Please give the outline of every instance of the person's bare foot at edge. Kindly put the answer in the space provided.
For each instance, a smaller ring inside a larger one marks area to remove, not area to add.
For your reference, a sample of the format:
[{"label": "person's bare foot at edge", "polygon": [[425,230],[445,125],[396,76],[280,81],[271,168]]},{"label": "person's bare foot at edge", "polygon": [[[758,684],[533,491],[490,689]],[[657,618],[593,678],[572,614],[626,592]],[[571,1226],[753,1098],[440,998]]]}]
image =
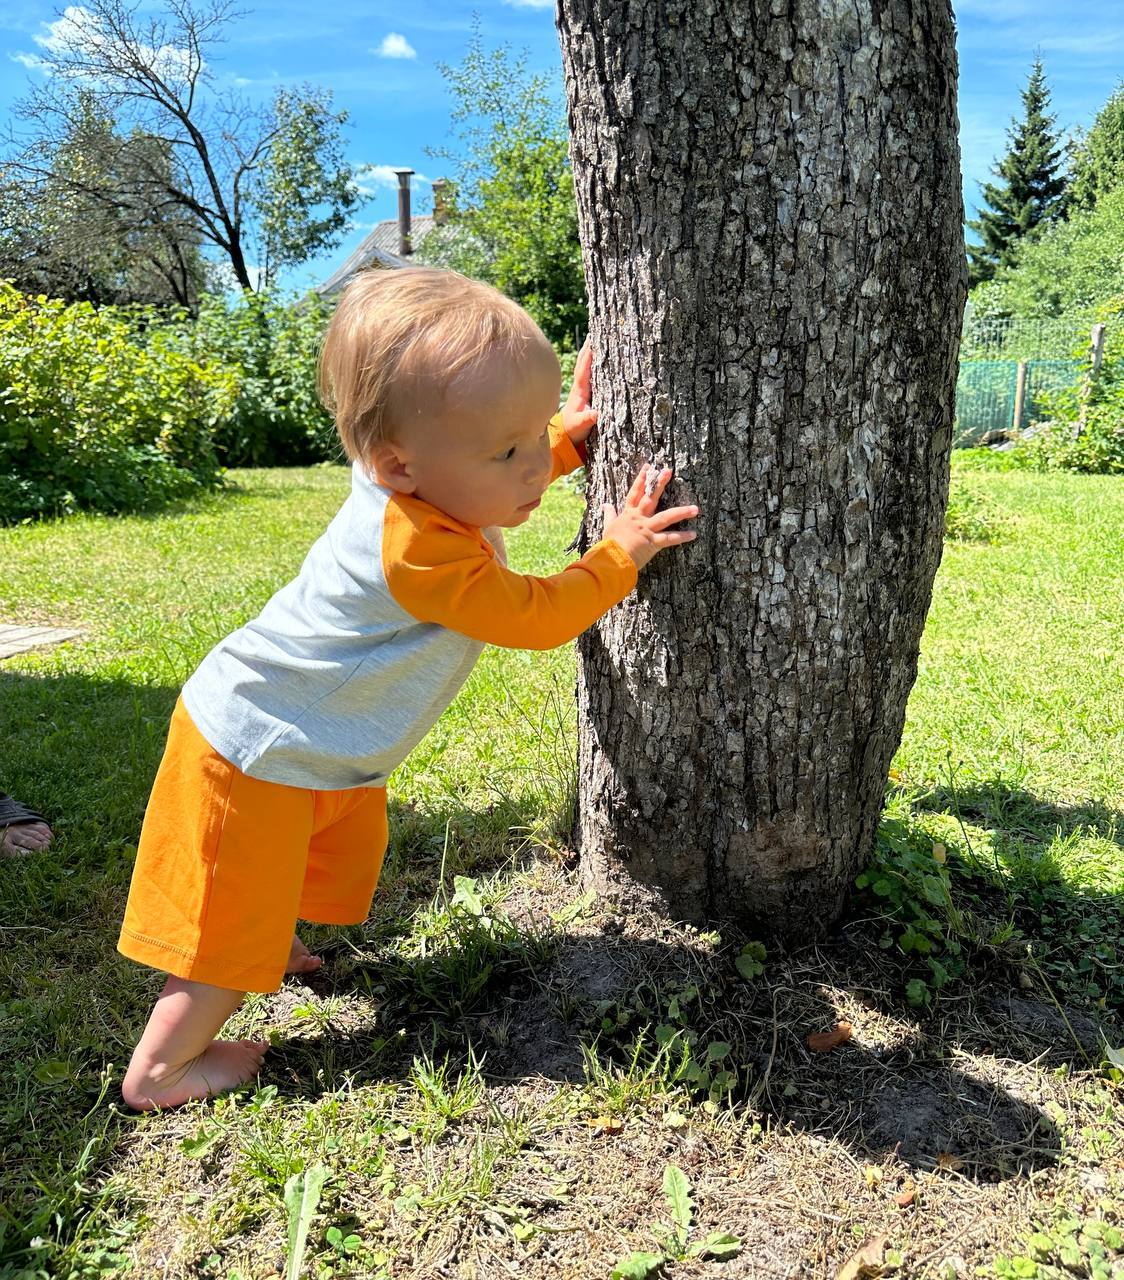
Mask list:
[{"label": "person's bare foot at edge", "polygon": [[184,1064],[172,1065],[161,1063],[147,1064],[135,1054],[122,1084],[122,1096],[126,1104],[138,1112],[177,1106],[191,1100],[203,1099],[248,1082],[259,1073],[268,1045],[267,1041],[240,1040],[236,1041],[214,1041],[200,1055]]},{"label": "person's bare foot at edge", "polygon": [[296,934],[294,935],[289,956],[285,970],[286,974],[312,973],[319,969],[323,963],[322,957],[313,954]]},{"label": "person's bare foot at edge", "polygon": [[23,855],[45,849],[50,845],[52,838],[51,828],[45,822],[39,821],[13,823],[0,828],[0,856],[8,857]]}]

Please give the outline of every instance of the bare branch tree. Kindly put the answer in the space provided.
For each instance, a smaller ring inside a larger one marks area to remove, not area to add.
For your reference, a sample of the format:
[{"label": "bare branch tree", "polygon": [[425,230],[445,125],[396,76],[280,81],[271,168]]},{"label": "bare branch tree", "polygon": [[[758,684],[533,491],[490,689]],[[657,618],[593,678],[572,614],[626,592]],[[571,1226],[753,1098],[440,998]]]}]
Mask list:
[{"label": "bare branch tree", "polygon": [[[46,82],[33,88],[14,111],[24,130],[10,135],[10,173],[31,184],[48,180],[90,196],[89,184],[61,170],[57,162],[63,142],[74,135],[88,98],[115,124],[120,147],[132,147],[128,189],[103,194],[108,201],[191,220],[200,238],[226,259],[238,284],[246,290],[267,282],[276,270],[337,242],[358,197],[342,152],[339,134],[347,113],[331,111],[331,94],[316,89],[280,90],[270,107],[257,107],[233,91],[218,89],[212,62],[230,24],[242,16],[230,0],[167,0],[166,12],[154,16],[123,0],[89,0],[84,7],[68,9],[52,26],[41,60]],[[278,192],[285,190],[284,234],[279,233]],[[289,182],[284,167],[296,165],[303,183]],[[158,145],[145,149],[132,144],[141,135]]]}]

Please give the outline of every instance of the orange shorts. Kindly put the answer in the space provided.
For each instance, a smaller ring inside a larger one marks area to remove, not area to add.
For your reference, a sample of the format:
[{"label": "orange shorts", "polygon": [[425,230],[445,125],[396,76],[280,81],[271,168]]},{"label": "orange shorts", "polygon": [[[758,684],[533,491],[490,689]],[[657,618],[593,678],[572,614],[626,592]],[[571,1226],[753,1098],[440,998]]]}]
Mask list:
[{"label": "orange shorts", "polygon": [[270,992],[281,984],[297,917],[321,923],[346,924],[363,922],[368,913],[387,844],[386,788],[318,791],[251,778],[215,752],[194,725],[180,700],[173,714],[167,743],[146,812],[118,947],[123,955],[179,977],[235,990]]}]

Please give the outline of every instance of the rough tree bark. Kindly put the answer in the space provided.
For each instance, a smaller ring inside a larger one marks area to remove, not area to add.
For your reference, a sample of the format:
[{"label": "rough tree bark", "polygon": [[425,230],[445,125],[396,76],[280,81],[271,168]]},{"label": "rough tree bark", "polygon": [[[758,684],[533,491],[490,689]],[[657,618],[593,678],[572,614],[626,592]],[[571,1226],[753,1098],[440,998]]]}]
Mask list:
[{"label": "rough tree bark", "polygon": [[558,8],[601,419],[590,469],[590,511],[619,498],[639,463],[650,457],[676,468],[674,500],[699,502],[698,542],[658,557],[633,596],[581,640],[579,845],[588,883],[629,903],[653,899],[678,919],[764,921],[797,936],[833,920],[875,834],[889,765],[900,736],[941,547],[965,278],[952,11],[947,0],[561,0]]}]

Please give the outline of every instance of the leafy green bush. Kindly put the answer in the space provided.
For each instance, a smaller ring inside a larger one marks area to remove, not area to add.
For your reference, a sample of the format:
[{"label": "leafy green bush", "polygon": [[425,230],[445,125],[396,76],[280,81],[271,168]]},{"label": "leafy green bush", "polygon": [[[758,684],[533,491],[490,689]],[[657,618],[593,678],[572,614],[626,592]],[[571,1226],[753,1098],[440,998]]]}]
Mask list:
[{"label": "leafy green bush", "polygon": [[238,391],[231,411],[217,427],[213,443],[219,460],[228,466],[296,465],[341,457],[330,414],[321,406],[317,391],[317,361],[330,306],[312,293],[292,306],[269,294],[242,294],[236,297],[207,296],[194,319],[182,313],[170,327],[181,349],[199,361],[218,360],[238,370]]},{"label": "leafy green bush", "polygon": [[1060,315],[1102,303],[1124,292],[1124,188],[1102,196],[1092,210],[1074,212],[1067,221],[1057,222],[1019,242],[1013,265],[998,269],[994,279],[971,290],[971,300],[976,316],[1043,316]]},{"label": "leafy green bush", "polygon": [[1124,294],[1108,301],[1097,309],[1094,318],[1106,325],[1106,337],[1102,362],[1096,378],[1092,377],[1090,350],[1080,352],[1083,361],[1076,384],[1063,390],[1045,393],[1041,399],[1049,421],[1041,425],[1025,442],[1022,449],[1029,464],[1037,469],[1106,474],[1124,471],[1124,300]]},{"label": "leafy green bush", "polygon": [[85,509],[113,512],[156,508],[174,498],[216,485],[220,477],[211,438],[217,424],[229,413],[237,387],[234,374],[220,363],[203,363],[178,350],[174,336],[154,325],[143,342],[137,338],[137,319],[114,309],[28,298],[0,281],[0,523]]},{"label": "leafy green bush", "polygon": [[1036,469],[1066,471],[1097,474],[1124,473],[1124,393],[1116,398],[1116,404],[1091,406],[1084,426],[1068,421],[1056,421],[1045,424],[1022,446],[1029,463]]}]

